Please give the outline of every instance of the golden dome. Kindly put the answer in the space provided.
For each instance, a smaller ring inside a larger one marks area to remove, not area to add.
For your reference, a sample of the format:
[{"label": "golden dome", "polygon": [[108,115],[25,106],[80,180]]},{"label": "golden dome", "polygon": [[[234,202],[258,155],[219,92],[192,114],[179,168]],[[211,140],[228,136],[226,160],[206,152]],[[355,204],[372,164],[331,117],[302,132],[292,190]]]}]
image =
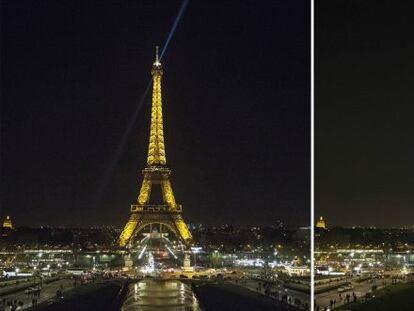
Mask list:
[{"label": "golden dome", "polygon": [[316,228],[319,228],[326,229],[326,223],[322,216],[321,216],[316,224]]},{"label": "golden dome", "polygon": [[12,229],[13,227],[12,222],[10,218],[10,216],[6,216],[6,218],[3,223],[3,228],[8,228]]}]

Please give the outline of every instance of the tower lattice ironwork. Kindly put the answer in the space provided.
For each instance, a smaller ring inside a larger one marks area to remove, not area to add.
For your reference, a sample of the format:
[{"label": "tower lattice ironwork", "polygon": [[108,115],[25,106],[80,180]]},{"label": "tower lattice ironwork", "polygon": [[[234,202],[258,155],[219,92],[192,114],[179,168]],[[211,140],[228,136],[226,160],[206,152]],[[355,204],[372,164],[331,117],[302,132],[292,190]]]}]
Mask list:
[{"label": "tower lattice ironwork", "polygon": [[[182,217],[182,206],[176,203],[171,184],[170,179],[171,170],[166,167],[166,156],[164,140],[162,105],[161,82],[163,72],[162,65],[158,56],[158,46],[156,52],[156,58],[151,71],[153,83],[152,101],[150,131],[147,161],[147,167],[142,171],[143,177],[142,185],[136,203],[131,205],[131,213],[130,218],[120,235],[118,241],[119,246],[124,247],[128,245],[136,234],[140,232],[146,226],[152,224],[160,224],[171,230],[184,244],[188,245],[192,241],[192,236]],[[153,205],[149,204],[151,190],[154,185],[160,185],[162,193],[162,197],[163,203],[159,205]]]}]

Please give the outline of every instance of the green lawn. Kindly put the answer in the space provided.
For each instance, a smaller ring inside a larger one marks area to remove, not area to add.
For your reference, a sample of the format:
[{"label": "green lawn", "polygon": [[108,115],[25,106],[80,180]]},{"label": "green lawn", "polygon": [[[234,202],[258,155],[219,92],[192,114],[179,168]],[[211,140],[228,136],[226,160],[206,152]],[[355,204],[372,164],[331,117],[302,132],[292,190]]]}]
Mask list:
[{"label": "green lawn", "polygon": [[375,293],[375,296],[376,297],[365,303],[354,303],[340,307],[338,310],[366,311],[387,311],[391,310],[406,311],[414,311],[414,284],[399,284],[397,285],[391,285],[386,288]]}]

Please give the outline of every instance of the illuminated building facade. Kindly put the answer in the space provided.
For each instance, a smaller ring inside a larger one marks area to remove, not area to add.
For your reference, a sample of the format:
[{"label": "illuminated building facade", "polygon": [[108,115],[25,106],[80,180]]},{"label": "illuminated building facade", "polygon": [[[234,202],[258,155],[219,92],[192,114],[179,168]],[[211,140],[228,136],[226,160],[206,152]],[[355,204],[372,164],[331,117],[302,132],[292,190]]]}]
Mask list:
[{"label": "illuminated building facade", "polygon": [[316,224],[316,228],[326,229],[327,228],[326,223],[323,217],[321,216]]},{"label": "illuminated building facade", "polygon": [[[143,175],[143,182],[136,203],[131,206],[131,215],[129,220],[122,231],[119,237],[118,243],[120,247],[124,247],[128,245],[137,234],[145,227],[152,224],[159,224],[166,227],[171,231],[187,246],[191,241],[192,236],[182,217],[182,206],[176,203],[171,184],[170,179],[171,170],[166,167],[166,157],[164,141],[162,103],[161,82],[163,71],[161,63],[158,56],[158,48],[157,46],[156,58],[151,71],[153,83],[152,104],[151,115],[150,132],[147,161],[147,167],[142,171]],[[163,204],[155,205],[149,204],[152,186],[157,185],[161,186]]]},{"label": "illuminated building facade", "polygon": [[3,228],[6,228],[13,229],[12,220],[11,222],[10,216],[6,216],[6,217],[3,223]]}]

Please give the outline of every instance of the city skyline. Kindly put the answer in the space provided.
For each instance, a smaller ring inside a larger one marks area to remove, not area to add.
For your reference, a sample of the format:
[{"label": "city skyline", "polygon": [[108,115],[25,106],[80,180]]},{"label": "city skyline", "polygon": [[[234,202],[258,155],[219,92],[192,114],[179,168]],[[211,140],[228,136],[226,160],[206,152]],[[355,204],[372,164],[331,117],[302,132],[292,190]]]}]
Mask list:
[{"label": "city skyline", "polygon": [[0,90],[0,310],[111,310],[276,311],[389,310],[412,311],[414,304],[414,95],[413,88],[414,60],[413,20],[409,4],[368,0],[227,1],[155,0],[100,1],[5,0],[0,3]]}]

